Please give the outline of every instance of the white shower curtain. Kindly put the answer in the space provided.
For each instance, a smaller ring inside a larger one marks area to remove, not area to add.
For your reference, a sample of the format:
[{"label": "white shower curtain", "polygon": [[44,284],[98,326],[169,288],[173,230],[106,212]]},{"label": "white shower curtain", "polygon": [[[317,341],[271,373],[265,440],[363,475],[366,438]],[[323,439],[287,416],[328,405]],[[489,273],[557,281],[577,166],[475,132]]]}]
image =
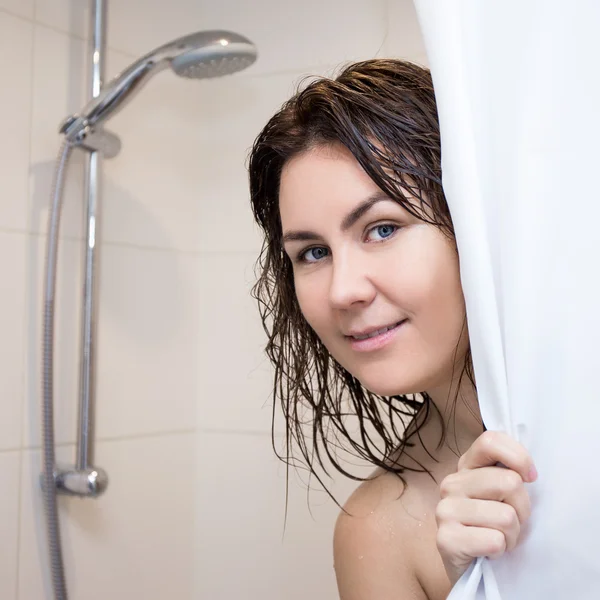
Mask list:
[{"label": "white shower curtain", "polygon": [[436,90],[441,127],[443,182],[456,230],[481,412],[488,429],[506,431],[529,448],[539,472],[538,482],[529,486],[534,511],[521,546],[497,560],[478,559],[451,592],[451,600],[593,600],[600,598],[600,333],[600,2],[596,0],[415,0]]}]

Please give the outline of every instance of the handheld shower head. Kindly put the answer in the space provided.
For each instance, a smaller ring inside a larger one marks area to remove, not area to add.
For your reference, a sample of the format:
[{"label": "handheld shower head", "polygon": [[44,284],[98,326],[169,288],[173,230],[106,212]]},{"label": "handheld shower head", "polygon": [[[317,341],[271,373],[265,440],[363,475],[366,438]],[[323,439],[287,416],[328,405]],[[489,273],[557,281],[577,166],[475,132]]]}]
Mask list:
[{"label": "handheld shower head", "polygon": [[244,36],[232,32],[216,30],[196,32],[183,37],[162,46],[147,54],[131,65],[104,86],[99,96],[93,99],[78,113],[65,119],[61,125],[60,130],[71,142],[77,142],[83,131],[98,125],[122,109],[135,94],[153,75],[169,66],[180,76],[199,79],[217,77],[235,73],[246,68],[256,61],[257,54],[256,47]]},{"label": "handheld shower head", "polygon": [[[219,37],[209,44],[203,44],[176,57],[171,60],[171,67],[176,74],[184,77],[200,79],[218,77],[235,73],[249,67],[256,59],[256,50],[250,42],[241,36],[234,36],[238,39],[232,39],[235,34],[228,34],[228,36]],[[218,35],[224,32],[210,32]]]}]

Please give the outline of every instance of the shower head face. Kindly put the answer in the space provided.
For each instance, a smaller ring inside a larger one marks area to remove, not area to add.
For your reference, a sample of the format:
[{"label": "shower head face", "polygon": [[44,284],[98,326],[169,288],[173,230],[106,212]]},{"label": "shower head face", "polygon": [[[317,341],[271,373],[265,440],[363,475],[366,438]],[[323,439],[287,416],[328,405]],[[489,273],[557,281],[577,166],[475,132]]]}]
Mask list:
[{"label": "shower head face", "polygon": [[175,57],[170,61],[171,67],[176,74],[186,78],[201,79],[218,77],[235,73],[248,67],[255,62],[257,56],[256,47],[247,39],[241,35],[222,31],[194,33],[186,39],[188,50]]}]

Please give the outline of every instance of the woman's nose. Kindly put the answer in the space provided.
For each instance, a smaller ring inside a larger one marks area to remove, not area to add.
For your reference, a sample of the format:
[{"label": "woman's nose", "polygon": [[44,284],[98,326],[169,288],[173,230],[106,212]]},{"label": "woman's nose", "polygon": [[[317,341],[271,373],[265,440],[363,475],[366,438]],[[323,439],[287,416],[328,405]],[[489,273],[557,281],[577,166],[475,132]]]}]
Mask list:
[{"label": "woman's nose", "polygon": [[344,310],[361,303],[366,304],[370,303],[375,297],[375,288],[370,279],[367,267],[358,257],[352,257],[344,255],[342,256],[334,257],[330,287],[330,302],[333,307],[337,309]]}]

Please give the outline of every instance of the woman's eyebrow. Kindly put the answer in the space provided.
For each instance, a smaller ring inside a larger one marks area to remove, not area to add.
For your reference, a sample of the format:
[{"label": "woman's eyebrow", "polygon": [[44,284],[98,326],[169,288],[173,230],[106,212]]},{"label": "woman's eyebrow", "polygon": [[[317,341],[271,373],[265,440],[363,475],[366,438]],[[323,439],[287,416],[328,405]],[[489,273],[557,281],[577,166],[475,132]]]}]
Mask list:
[{"label": "woman's eyebrow", "polygon": [[[377,203],[383,201],[392,201],[385,193],[378,191],[371,195],[360,203],[347,215],[344,218],[341,225],[341,230],[345,231],[350,228]],[[290,230],[284,234],[282,239],[283,243],[291,241],[322,241],[323,237],[315,232],[304,230]]]},{"label": "woman's eyebrow", "polygon": [[306,230],[290,230],[284,234],[282,239],[283,243],[291,241],[323,241],[323,237],[316,233]]},{"label": "woman's eyebrow", "polygon": [[351,211],[343,220],[341,226],[341,230],[345,231],[352,227],[353,225],[377,203],[383,201],[391,201],[388,195],[379,190],[367,198]]}]

